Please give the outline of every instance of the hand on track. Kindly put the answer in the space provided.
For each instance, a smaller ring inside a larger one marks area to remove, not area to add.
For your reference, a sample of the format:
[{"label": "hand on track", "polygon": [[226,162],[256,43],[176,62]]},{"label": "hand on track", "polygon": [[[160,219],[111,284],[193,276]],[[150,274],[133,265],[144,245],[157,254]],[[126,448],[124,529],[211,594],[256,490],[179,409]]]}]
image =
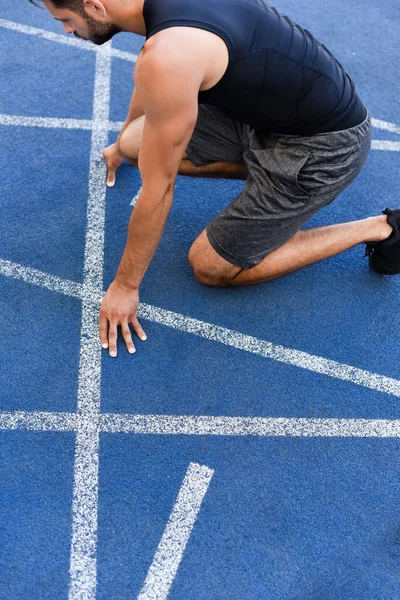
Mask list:
[{"label": "hand on track", "polygon": [[112,187],[115,185],[116,171],[120,166],[123,161],[123,157],[119,150],[119,146],[118,142],[117,142],[103,149],[102,154],[107,164],[108,173],[107,174],[107,186]]},{"label": "hand on track", "polygon": [[113,357],[117,356],[117,341],[118,333],[117,328],[119,324],[129,353],[133,354],[136,350],[132,340],[129,324],[132,324],[134,330],[141,340],[146,340],[146,336],[137,318],[137,311],[139,304],[139,294],[137,289],[129,289],[121,285],[114,280],[103,298],[100,311],[100,341],[104,349],[109,348],[109,354]]}]

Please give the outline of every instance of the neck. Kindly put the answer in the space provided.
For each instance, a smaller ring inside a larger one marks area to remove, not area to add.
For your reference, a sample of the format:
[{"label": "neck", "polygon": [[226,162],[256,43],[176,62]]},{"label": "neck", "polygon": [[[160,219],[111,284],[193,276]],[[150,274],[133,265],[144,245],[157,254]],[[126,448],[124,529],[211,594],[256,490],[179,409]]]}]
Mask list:
[{"label": "neck", "polygon": [[146,36],[146,27],[143,15],[144,0],[131,0],[131,2],[124,3],[116,19],[114,19],[115,24],[120,27],[122,31],[134,33],[141,36]]}]

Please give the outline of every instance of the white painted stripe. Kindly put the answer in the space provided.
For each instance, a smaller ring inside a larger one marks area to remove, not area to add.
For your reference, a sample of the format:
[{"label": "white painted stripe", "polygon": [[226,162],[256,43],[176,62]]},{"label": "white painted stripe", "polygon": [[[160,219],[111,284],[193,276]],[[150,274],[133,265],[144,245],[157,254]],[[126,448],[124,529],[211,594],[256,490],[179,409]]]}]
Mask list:
[{"label": "white painted stripe", "polygon": [[[91,120],[64,118],[42,117],[27,117],[19,115],[14,115],[0,114],[0,125],[11,126],[15,126],[63,129],[91,130],[93,125]],[[105,130],[112,131],[120,131],[124,123],[122,122],[111,122],[111,121],[102,125]]]},{"label": "white painted stripe", "polygon": [[60,118],[40,117],[27,117],[15,115],[10,115],[0,114],[0,125],[13,126],[33,127],[48,128],[67,129],[88,130],[92,130],[92,121],[88,120]]},{"label": "white painted stripe", "polygon": [[130,204],[130,206],[134,207],[135,206],[138,199],[142,191],[142,186],[136,195],[133,199]]},{"label": "white painted stripe", "polygon": [[400,151],[400,142],[389,141],[381,140],[372,140],[371,147],[372,150],[392,151],[396,152]]},{"label": "white painted stripe", "polygon": [[[68,35],[58,34],[34,27],[29,26],[3,19],[0,19],[0,27],[10,30],[29,35],[33,35],[44,39],[48,41],[60,43],[81,49],[96,52],[100,51],[100,47],[93,44],[87,41],[76,39],[78,38],[66,37]],[[130,62],[135,63],[137,59],[137,55],[132,53],[115,49],[111,49],[111,55],[116,58],[126,60]]]},{"label": "white painted stripe", "polygon": [[40,286],[52,291],[77,298],[82,298],[82,284],[68,280],[64,280],[60,278],[29,267],[24,266],[4,259],[0,259],[0,274],[9,277],[34,285]]},{"label": "white painted stripe", "polygon": [[109,126],[109,130],[112,131],[117,131],[119,132],[122,128],[124,124],[124,122],[114,122],[110,121]]},{"label": "white painted stripe", "polygon": [[106,180],[106,165],[100,152],[107,145],[108,134],[103,125],[109,118],[111,66],[111,44],[107,43],[98,50],[96,57],[96,65],[93,110],[93,124],[91,146],[86,241],[85,248],[80,361],[78,387],[78,403],[77,412],[84,417],[84,425],[79,428],[76,438],[73,499],[72,512],[73,516],[71,550],[69,600],[94,600],[96,593],[98,481],[99,447],[98,415],[100,410],[101,360],[101,348],[98,335],[98,294],[103,288],[103,262]]},{"label": "white painted stripe", "polygon": [[242,417],[201,416],[141,415],[101,414],[100,419],[100,431],[111,433],[125,433],[159,435],[191,435],[236,436],[284,437],[349,437],[396,438],[400,437],[400,420],[362,419],[326,419],[292,418]]},{"label": "white painted stripe", "polygon": [[179,416],[165,415],[137,415],[104,413],[89,418],[75,413],[8,411],[10,412],[0,412],[0,430],[24,430],[61,432],[93,428],[100,432],[154,435],[181,435],[232,436],[285,437],[323,437],[396,438],[400,437],[400,420],[376,419],[332,419],[245,417],[204,416],[183,415]]},{"label": "white painted stripe", "polygon": [[[392,378],[294,349],[292,349],[205,322],[163,309],[141,303],[138,312],[138,317],[169,327],[248,352],[311,371],[323,374],[377,391],[400,397],[400,381]],[[84,287],[80,284],[66,281],[8,261],[0,260],[0,274],[6,275],[59,292],[79,297]],[[95,320],[103,293],[100,289],[94,285],[85,284],[86,301],[92,308],[92,318]]]},{"label": "white painted stripe", "polygon": [[139,308],[138,317],[145,319],[210,340],[235,348],[298,367],[363,386],[374,390],[400,397],[400,381],[391,378],[297,350],[288,348],[218,326],[166,310],[142,303]]},{"label": "white painted stripe", "polygon": [[176,501],[146,578],[145,583],[139,595],[137,600],[165,600],[168,594],[182,559],[183,554],[201,507],[205,495],[215,470],[195,463],[190,463]]},{"label": "white painted stripe", "polygon": [[397,125],[393,123],[384,121],[382,120],[374,119],[374,117],[371,121],[372,126],[378,129],[389,131],[398,134],[400,134],[400,126]]},{"label": "white painted stripe", "polygon": [[0,27],[10,30],[25,34],[39,37],[48,41],[55,42],[90,51],[97,51],[97,47],[74,37],[67,37],[66,35],[58,34],[34,27],[25,25],[7,20],[0,19]]},{"label": "white painted stripe", "polygon": [[137,61],[138,55],[125,51],[119,50],[115,48],[112,48],[112,56],[113,58],[117,58],[131,62],[135,63]]},{"label": "white painted stripe", "polygon": [[69,431],[74,431],[77,426],[77,416],[75,413],[47,412],[36,412],[14,411],[8,412],[0,412],[0,430],[22,430],[45,431],[54,431],[58,432]]},{"label": "white painted stripe", "polygon": [[[0,125],[11,126],[39,127],[44,128],[57,128],[64,129],[87,130],[92,129],[92,120],[85,120],[64,118],[38,117],[27,117],[16,115],[10,115],[0,114]],[[371,150],[394,151],[400,151],[400,142],[387,141],[383,140],[373,140],[371,146]],[[120,131],[124,122],[110,122],[103,125],[104,129],[111,131]],[[132,201],[131,206],[134,206],[133,202],[138,199],[136,195],[136,199]]]}]

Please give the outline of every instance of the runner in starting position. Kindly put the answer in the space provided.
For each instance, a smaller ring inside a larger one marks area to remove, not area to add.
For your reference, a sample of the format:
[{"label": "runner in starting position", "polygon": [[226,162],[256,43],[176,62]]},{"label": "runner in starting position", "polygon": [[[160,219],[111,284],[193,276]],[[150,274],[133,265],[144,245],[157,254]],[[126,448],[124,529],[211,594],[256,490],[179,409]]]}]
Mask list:
[{"label": "runner in starting position", "polygon": [[189,262],[198,281],[209,286],[245,285],[266,282],[349,249],[359,243],[366,243],[371,267],[381,274],[400,274],[400,209],[385,209],[384,214],[352,222],[302,230],[302,226],[320,209],[330,203],[358,176],[371,146],[371,117],[342,66],[324,45],[310,33],[261,0],[67,0],[42,0],[53,17],[62,22],[66,32],[101,45],[122,30],[146,37],[134,69],[135,86],[126,121],[116,142],[103,151],[108,167],[108,185],[113,185],[116,171],[124,159],[140,169],[142,190],[130,220],[126,246],[116,276],[103,299],[100,312],[100,341],[115,357],[119,324],[129,352],[135,352],[129,322],[142,340],[146,336],[138,321],[139,286],[159,243],[171,207],[177,174],[199,177],[238,178],[246,181],[242,193],[202,231],[189,250]]}]

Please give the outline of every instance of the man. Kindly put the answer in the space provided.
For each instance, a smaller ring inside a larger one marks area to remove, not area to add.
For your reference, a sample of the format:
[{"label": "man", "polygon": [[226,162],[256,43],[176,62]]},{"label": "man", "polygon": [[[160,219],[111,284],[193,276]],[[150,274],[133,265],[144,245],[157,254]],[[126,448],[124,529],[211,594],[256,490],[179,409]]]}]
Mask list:
[{"label": "man", "polygon": [[139,302],[139,287],[160,240],[171,207],[176,174],[246,179],[243,192],[207,226],[191,246],[188,259],[199,282],[213,286],[245,285],[268,281],[346,250],[359,243],[367,243],[371,266],[380,273],[400,273],[400,209],[386,210],[384,214],[357,221],[301,231],[302,225],[346,188],[359,173],[367,157],[371,140],[370,115],[355,91],[353,82],[332,54],[307,31],[260,0],[64,0],[42,0],[53,17],[63,23],[66,32],[101,45],[121,30],[147,37],[135,67],[135,86],[126,121],[116,143],[103,150],[108,166],[108,185],[114,185],[115,173],[124,158],[141,170],[142,190],[130,220],[126,246],[116,276],[103,299],[100,314],[100,341],[116,357],[117,328],[119,324],[129,353],[135,351],[129,323],[141,339],[146,339],[136,315]]}]

